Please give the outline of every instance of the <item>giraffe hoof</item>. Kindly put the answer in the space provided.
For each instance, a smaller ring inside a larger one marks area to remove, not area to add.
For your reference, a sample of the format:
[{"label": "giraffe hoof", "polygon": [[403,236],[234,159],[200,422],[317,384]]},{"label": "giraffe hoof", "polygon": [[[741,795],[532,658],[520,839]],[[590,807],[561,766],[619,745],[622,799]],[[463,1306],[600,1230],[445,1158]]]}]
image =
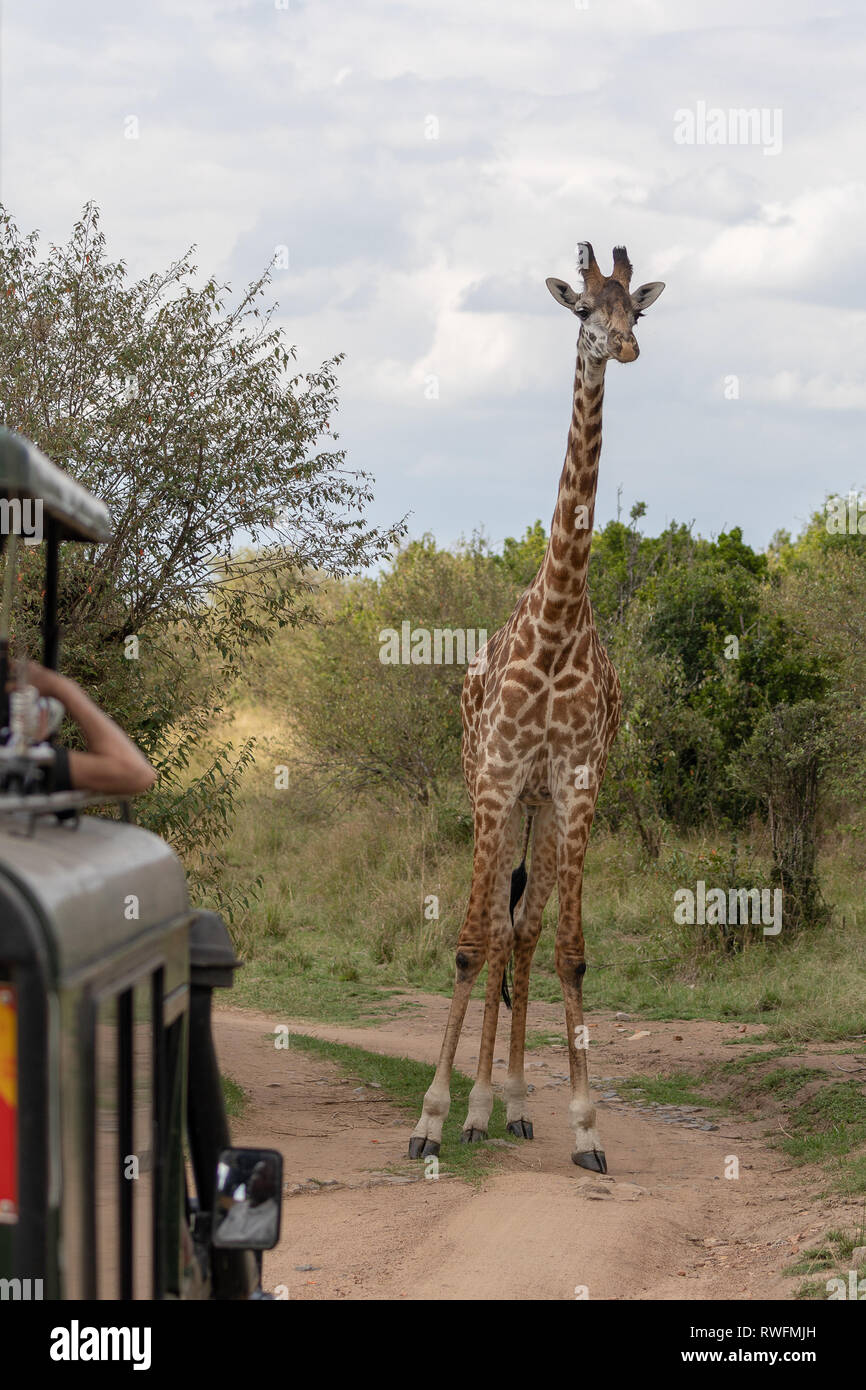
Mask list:
[{"label": "giraffe hoof", "polygon": [[531,1122],[527,1120],[510,1121],[507,1125],[507,1132],[519,1138],[524,1138],[529,1140],[533,1139],[533,1127]]},{"label": "giraffe hoof", "polygon": [[411,1136],[407,1155],[411,1159],[425,1158],[429,1156],[437,1156],[440,1151],[440,1142],[420,1136]]},{"label": "giraffe hoof", "polygon": [[604,1174],[608,1173],[604,1151],[591,1150],[583,1152],[573,1152],[572,1157],[573,1163],[586,1169]]},{"label": "giraffe hoof", "polygon": [[468,1143],[481,1142],[487,1140],[488,1134],[486,1130],[470,1128],[464,1129],[461,1133],[461,1143]]}]

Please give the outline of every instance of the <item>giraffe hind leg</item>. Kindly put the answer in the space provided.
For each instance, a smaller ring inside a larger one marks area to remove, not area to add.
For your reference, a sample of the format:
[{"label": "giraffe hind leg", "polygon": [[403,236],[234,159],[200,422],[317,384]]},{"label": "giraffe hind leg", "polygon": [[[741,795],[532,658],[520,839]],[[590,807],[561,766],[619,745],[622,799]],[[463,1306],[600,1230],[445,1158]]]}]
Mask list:
[{"label": "giraffe hind leg", "polygon": [[[509,908],[511,921],[513,927],[515,909],[519,904],[526,886],[527,876],[524,852],[524,857],[520,864],[512,871]],[[502,999],[507,1008],[511,1011],[512,1005],[508,984],[509,967],[513,970],[513,954],[502,974],[501,993]]]},{"label": "giraffe hind leg", "polygon": [[493,1102],[492,1070],[499,1010],[501,986],[513,942],[513,929],[510,910],[510,870],[518,843],[521,814],[517,803],[505,812],[497,864],[493,865],[489,901],[489,927],[487,937],[487,953],[488,974],[476,1079],[468,1099],[468,1110],[461,1134],[461,1142],[475,1142],[486,1139]]},{"label": "giraffe hind leg", "polygon": [[545,806],[536,811],[532,831],[532,855],[526,888],[515,914],[514,931],[514,1002],[511,1023],[508,1070],[505,1081],[507,1131],[516,1137],[533,1139],[533,1125],[528,1113],[524,1061],[529,982],[532,959],[540,936],[543,912],[555,884],[556,872],[556,839],[552,807]]},{"label": "giraffe hind leg", "polygon": [[574,1133],[573,1164],[596,1172],[607,1173],[607,1166],[603,1145],[597,1127],[596,1109],[590,1094],[588,1071],[588,1031],[584,1023],[582,990],[586,964],[582,917],[582,890],[584,859],[594,804],[587,795],[572,794],[564,797],[557,807],[557,828],[561,850],[557,873],[559,900],[559,916],[555,946],[555,963],[564,996],[572,1094],[569,1106],[569,1121]]},{"label": "giraffe hind leg", "polygon": [[[533,813],[528,811],[524,833],[522,858],[520,863],[512,872],[511,876],[509,909],[512,928],[514,924],[515,910],[518,906],[523,896],[527,882],[526,860],[533,821]],[[512,986],[513,984],[513,953],[503,974],[501,991],[503,1002],[510,1011],[512,1006],[507,980],[509,965],[512,971]]]}]

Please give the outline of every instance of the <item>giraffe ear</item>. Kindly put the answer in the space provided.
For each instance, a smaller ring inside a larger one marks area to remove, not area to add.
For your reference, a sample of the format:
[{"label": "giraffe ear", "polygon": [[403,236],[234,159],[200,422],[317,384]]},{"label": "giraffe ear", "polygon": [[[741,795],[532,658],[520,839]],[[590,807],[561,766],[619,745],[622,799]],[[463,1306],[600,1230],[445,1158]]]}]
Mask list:
[{"label": "giraffe ear", "polygon": [[554,277],[546,278],[546,284],[551,294],[558,303],[573,312],[580,298],[579,294],[566,282]]},{"label": "giraffe ear", "polygon": [[665,288],[665,282],[650,282],[640,286],[631,294],[632,304],[637,312],[642,312],[655,302]]}]

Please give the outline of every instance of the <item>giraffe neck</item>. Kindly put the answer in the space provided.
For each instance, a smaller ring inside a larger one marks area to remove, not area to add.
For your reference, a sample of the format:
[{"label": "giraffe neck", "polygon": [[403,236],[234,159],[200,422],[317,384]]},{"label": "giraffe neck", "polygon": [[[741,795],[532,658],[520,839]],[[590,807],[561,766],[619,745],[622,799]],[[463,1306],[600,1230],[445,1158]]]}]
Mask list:
[{"label": "giraffe neck", "polygon": [[579,343],[574,384],[573,407],[566,452],[548,544],[542,565],[533,585],[541,599],[540,618],[544,628],[567,634],[576,631],[586,608],[587,577],[593,525],[601,441],[601,426],[605,363],[592,361],[585,357]]}]

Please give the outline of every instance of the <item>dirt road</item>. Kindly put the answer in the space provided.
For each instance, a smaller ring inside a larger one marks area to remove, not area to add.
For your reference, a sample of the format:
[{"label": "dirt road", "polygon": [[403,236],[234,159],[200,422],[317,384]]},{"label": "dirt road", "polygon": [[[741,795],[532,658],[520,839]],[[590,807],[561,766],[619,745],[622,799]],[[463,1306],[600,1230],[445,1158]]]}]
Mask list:
[{"label": "dirt road", "polygon": [[[476,1188],[450,1176],[425,1181],[421,1165],[404,1162],[411,1121],[376,1091],[342,1078],[334,1065],[313,1055],[273,1047],[275,1025],[376,1051],[435,1063],[448,1003],[435,996],[413,995],[411,1013],[368,1028],[314,1025],[223,1006],[214,1011],[220,1067],[239,1082],[250,1097],[242,1119],[234,1124],[234,1142],[276,1147],[285,1154],[283,1228],[280,1246],[264,1259],[266,1288],[286,1288],[291,1299],[573,1299],[581,1287],[594,1299],[788,1298],[803,1280],[780,1271],[832,1226],[849,1227],[862,1213],[842,1198],[821,1199],[827,1176],[809,1168],[794,1169],[760,1137],[767,1126],[670,1109],[641,1112],[636,1104],[601,1097],[616,1090],[616,1078],[661,1069],[673,1057],[697,1067],[703,1059],[730,1057],[734,1026],[707,1022],[619,1023],[610,1015],[593,1016],[590,1059],[610,1173],[605,1178],[576,1169],[570,1162],[566,1049],[549,1046],[527,1054],[536,1140],[498,1150],[501,1167]],[[457,1067],[472,1075],[483,1006],[472,1002],[458,1052]],[[529,1029],[562,1031],[561,1009],[541,1003],[530,1007]],[[501,1022],[496,1057],[505,1061],[508,1031]],[[731,1155],[739,1161],[739,1178],[725,1178]],[[759,1045],[761,1028],[748,1029]]]}]

